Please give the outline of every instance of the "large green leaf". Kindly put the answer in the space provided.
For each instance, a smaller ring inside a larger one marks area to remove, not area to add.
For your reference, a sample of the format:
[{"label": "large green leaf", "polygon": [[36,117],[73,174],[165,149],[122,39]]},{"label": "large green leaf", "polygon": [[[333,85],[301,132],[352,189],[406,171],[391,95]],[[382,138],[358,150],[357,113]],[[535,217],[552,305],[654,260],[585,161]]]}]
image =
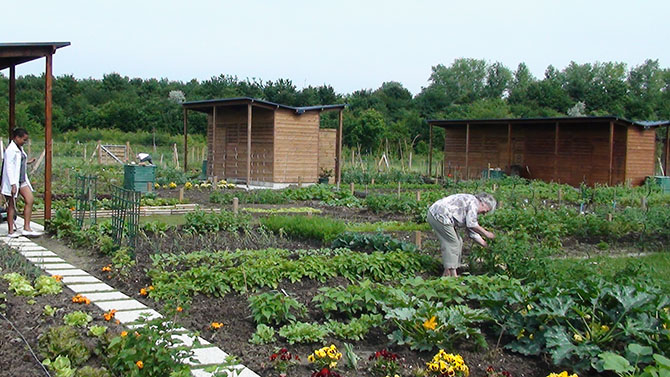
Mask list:
[{"label": "large green leaf", "polygon": [[629,361],[624,357],[612,352],[603,352],[598,356],[604,361],[603,368],[606,370],[613,371],[620,375],[624,373],[631,373],[636,369],[630,365]]}]

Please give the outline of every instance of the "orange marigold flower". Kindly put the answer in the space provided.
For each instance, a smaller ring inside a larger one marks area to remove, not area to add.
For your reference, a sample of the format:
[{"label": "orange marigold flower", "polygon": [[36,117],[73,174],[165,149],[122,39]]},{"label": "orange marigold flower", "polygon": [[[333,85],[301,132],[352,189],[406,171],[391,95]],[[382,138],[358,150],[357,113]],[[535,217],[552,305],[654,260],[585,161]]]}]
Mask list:
[{"label": "orange marigold flower", "polygon": [[107,265],[107,266],[102,267],[102,271],[105,272],[110,272],[111,270],[111,265]]},{"label": "orange marigold flower", "polygon": [[141,288],[139,293],[141,294],[139,295],[146,296],[148,293],[146,288]]},{"label": "orange marigold flower", "polygon": [[135,363],[138,368],[141,369],[142,369],[144,364],[143,363],[140,359],[139,361],[138,361]]},{"label": "orange marigold flower", "polygon": [[120,324],[120,320],[116,320],[115,322],[118,326]]},{"label": "orange marigold flower", "polygon": [[154,289],[154,287],[155,286],[152,285],[148,286],[148,290],[151,291],[155,290]]},{"label": "orange marigold flower", "polygon": [[210,326],[212,326],[210,327],[216,330],[221,329],[219,328],[223,327],[223,323],[216,322],[212,322]]},{"label": "orange marigold flower", "polygon": [[52,278],[57,281],[59,282],[62,281],[63,277],[62,275],[53,275]]},{"label": "orange marigold flower", "polygon": [[126,337],[128,334],[128,332],[126,331],[122,331],[120,335],[122,337]]},{"label": "orange marigold flower", "polygon": [[177,312],[182,312],[183,310],[184,309],[180,306],[179,305],[176,309]]},{"label": "orange marigold flower", "polygon": [[113,309],[103,314],[103,316],[106,321],[110,321],[114,316],[117,311],[116,309]]}]

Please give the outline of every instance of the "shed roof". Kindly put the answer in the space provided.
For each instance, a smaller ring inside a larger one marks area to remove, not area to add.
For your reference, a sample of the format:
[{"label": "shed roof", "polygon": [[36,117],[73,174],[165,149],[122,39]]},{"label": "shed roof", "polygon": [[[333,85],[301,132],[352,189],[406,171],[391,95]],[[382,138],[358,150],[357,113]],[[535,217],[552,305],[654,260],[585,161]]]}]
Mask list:
[{"label": "shed roof", "polygon": [[32,42],[30,43],[0,43],[0,70],[4,69],[53,54],[59,48],[65,47],[70,45],[70,42]]},{"label": "shed roof", "polygon": [[252,104],[271,109],[278,109],[280,108],[294,111],[298,114],[302,114],[311,111],[324,111],[342,109],[346,108],[349,105],[345,104],[321,105],[313,106],[295,107],[276,103],[259,99],[248,97],[236,97],[232,98],[227,98],[207,100],[189,101],[182,104],[183,108],[204,112],[215,106],[230,106],[246,104]]},{"label": "shed roof", "polygon": [[624,118],[612,116],[584,116],[582,117],[556,117],[534,118],[511,118],[489,119],[471,119],[449,120],[427,120],[428,124],[434,126],[443,127],[456,125],[477,124],[507,124],[512,123],[516,124],[525,123],[557,123],[555,122],[583,123],[614,122],[623,124],[627,126],[637,126],[647,128],[651,128],[665,126],[670,126],[670,120],[652,121],[632,121]]}]

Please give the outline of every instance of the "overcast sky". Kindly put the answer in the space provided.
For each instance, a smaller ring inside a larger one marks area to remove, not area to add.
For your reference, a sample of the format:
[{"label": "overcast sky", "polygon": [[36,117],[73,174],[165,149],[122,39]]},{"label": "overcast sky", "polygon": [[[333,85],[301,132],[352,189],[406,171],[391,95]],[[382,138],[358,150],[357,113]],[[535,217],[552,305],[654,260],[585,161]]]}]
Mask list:
[{"label": "overcast sky", "polygon": [[[627,63],[629,68],[641,64],[648,58],[658,59],[662,68],[670,65],[670,46],[667,18],[670,13],[670,0],[643,1],[591,0],[546,1],[542,0],[514,1],[465,0],[461,1],[365,1],[265,1],[167,0],[103,1],[3,0],[0,15],[0,42],[70,41],[72,45],[58,51],[54,58],[55,75],[71,74],[78,78],[102,78],[103,74],[116,72],[124,76],[188,81],[192,79],[204,80],[222,74],[266,80],[289,79],[299,88],[309,85],[330,84],[339,94],[361,89],[377,89],[384,81],[398,81],[415,94],[427,85],[432,66],[439,64],[449,65],[454,59],[463,57],[499,61],[513,70],[523,61],[539,79],[549,64],[561,69],[571,61],[590,63],[598,61],[615,61]],[[45,59],[17,67],[17,75],[42,74]]]}]

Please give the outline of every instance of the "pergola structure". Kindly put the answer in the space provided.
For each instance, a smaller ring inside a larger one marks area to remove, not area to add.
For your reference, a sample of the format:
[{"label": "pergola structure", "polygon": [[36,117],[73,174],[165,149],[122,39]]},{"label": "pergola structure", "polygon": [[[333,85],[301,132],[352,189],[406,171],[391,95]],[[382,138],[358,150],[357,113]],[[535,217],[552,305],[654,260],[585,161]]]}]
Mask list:
[{"label": "pergola structure", "polygon": [[53,56],[58,48],[69,46],[71,42],[39,42],[37,43],[0,43],[0,71],[9,68],[9,114],[8,131],[10,139],[11,137],[11,132],[16,126],[16,114],[15,110],[16,100],[16,66],[27,62],[41,58],[46,58],[45,75],[45,184],[44,200],[45,204],[44,215],[45,220],[51,218],[51,187],[52,165],[52,87],[53,77],[52,73],[53,61]]}]

